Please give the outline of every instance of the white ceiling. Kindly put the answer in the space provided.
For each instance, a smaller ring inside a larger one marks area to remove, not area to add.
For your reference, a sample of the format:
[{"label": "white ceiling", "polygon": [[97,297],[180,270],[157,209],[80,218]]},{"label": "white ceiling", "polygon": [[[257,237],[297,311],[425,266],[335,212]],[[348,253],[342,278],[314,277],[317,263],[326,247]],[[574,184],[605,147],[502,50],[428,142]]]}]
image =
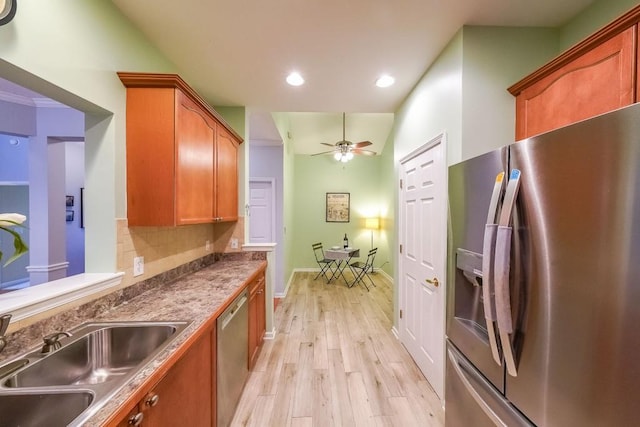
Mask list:
[{"label": "white ceiling", "polygon": [[[341,139],[341,112],[361,114],[347,121],[347,139],[354,142],[367,138],[374,143],[374,151],[380,152],[391,130],[392,122],[375,115],[366,120],[364,113],[394,113],[453,35],[465,24],[507,26],[560,26],[594,0],[400,0],[272,0],[268,1],[244,0],[111,0],[178,68],[182,76],[213,105],[246,106],[250,112],[250,141],[271,145],[279,137],[267,112],[310,112],[333,113],[332,117],[325,115],[301,115],[291,115],[292,137],[296,154],[322,151],[319,142],[334,142]],[[285,83],[285,76],[295,69],[307,79],[303,86],[291,87]],[[393,87],[382,89],[375,87],[375,79],[382,73],[389,73],[397,79]],[[378,132],[373,134],[372,123]]]},{"label": "white ceiling", "polygon": [[[593,0],[400,0],[273,0],[267,1],[245,0],[111,0],[179,69],[184,78],[212,104],[228,106],[245,106],[263,111],[296,112],[394,112],[453,35],[465,24],[509,26],[556,26],[565,22]],[[284,80],[291,70],[298,70],[307,80],[302,87],[289,87]],[[388,73],[396,77],[396,83],[392,88],[380,89],[373,85],[380,73]]]},{"label": "white ceiling", "polygon": [[[297,153],[314,153],[324,149],[320,142],[334,143],[342,139],[342,112],[347,112],[346,139],[355,142],[370,139],[374,151],[381,152],[392,126],[393,114],[451,38],[464,25],[529,26],[559,26],[590,4],[594,0],[399,0],[272,0],[268,1],[244,0],[111,0],[127,18],[144,33],[159,50],[176,65],[182,77],[213,105],[246,107],[250,113],[249,138],[253,143],[271,145],[281,143],[270,112],[296,112],[290,115],[291,136]],[[285,84],[284,78],[292,70],[298,70],[306,79],[304,86],[294,87]],[[383,89],[374,86],[375,79],[384,72],[396,77],[396,85]]]}]

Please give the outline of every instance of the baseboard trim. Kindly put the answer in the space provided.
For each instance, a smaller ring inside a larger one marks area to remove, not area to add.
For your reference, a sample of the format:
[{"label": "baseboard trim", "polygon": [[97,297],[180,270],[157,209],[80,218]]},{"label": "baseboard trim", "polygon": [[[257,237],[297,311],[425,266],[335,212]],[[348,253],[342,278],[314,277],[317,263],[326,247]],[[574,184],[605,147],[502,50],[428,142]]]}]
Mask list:
[{"label": "baseboard trim", "polygon": [[383,270],[377,270],[376,269],[375,274],[380,274],[387,280],[392,284],[394,284],[394,279],[388,273]]},{"label": "baseboard trim", "polygon": [[271,340],[275,339],[276,335],[276,331],[275,327],[270,331],[266,331],[264,337],[265,340]]},{"label": "baseboard trim", "polygon": [[285,298],[287,294],[293,279],[294,275],[298,272],[318,272],[321,270],[318,268],[297,268],[292,271],[292,272],[287,282],[284,292],[279,293],[275,293],[274,296],[276,298]]},{"label": "baseboard trim", "polygon": [[400,341],[399,332],[396,327],[397,326],[393,326],[391,329],[391,331],[395,338]]}]

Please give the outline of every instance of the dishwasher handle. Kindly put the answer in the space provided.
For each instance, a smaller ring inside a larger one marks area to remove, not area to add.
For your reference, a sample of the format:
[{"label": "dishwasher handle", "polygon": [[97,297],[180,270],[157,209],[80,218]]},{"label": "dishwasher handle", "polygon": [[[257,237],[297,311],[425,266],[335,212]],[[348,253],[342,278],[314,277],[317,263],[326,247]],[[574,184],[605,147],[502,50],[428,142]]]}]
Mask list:
[{"label": "dishwasher handle", "polygon": [[243,305],[247,302],[248,298],[247,298],[246,292],[243,294],[232,303],[232,308],[226,312],[223,316],[222,321],[221,330],[224,330],[238,312]]}]

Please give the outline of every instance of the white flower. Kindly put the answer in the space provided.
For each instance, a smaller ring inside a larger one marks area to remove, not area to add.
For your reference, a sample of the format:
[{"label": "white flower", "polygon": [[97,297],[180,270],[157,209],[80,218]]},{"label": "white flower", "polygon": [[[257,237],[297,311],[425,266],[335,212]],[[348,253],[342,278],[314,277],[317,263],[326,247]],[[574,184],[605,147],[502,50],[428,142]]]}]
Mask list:
[{"label": "white flower", "polygon": [[26,220],[26,216],[16,213],[5,213],[0,215],[0,225],[5,227],[22,224]]},{"label": "white flower", "polygon": [[[14,253],[5,264],[5,266],[9,264],[22,255],[27,252],[28,248],[19,233],[12,228],[15,227],[25,227],[21,225],[26,219],[26,216],[15,213],[5,213],[0,215],[0,230],[3,230],[12,235],[14,242]],[[0,250],[0,261],[4,255]]]}]

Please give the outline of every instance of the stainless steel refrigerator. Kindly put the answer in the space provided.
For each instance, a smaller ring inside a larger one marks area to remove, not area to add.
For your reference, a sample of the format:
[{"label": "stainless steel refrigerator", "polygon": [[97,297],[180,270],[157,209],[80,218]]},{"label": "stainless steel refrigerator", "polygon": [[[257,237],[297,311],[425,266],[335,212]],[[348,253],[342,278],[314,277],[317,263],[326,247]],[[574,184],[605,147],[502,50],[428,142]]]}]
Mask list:
[{"label": "stainless steel refrigerator", "polygon": [[447,427],[467,426],[640,426],[640,105],[635,105],[516,143],[449,168],[450,231],[445,422]]}]

